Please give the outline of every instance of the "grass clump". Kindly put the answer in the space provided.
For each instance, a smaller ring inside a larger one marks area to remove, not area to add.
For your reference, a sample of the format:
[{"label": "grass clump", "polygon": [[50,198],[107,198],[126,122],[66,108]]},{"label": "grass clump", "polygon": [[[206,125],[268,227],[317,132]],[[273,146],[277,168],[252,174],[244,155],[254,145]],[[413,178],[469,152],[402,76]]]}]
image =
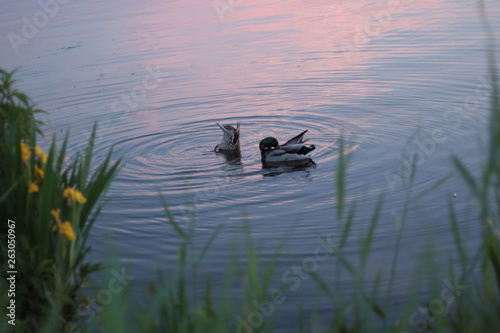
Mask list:
[{"label": "grass clump", "polygon": [[[54,137],[47,153],[37,143],[37,135],[44,135],[40,127],[44,125],[34,117],[42,111],[37,109],[28,97],[14,88],[13,74],[0,69],[0,219],[0,254],[2,258],[2,290],[7,290],[6,278],[15,274],[15,297],[7,297],[7,293],[2,293],[2,305],[15,300],[15,330],[21,332],[60,331],[75,319],[77,305],[85,300],[79,291],[89,279],[91,273],[99,269],[100,264],[84,262],[89,249],[87,242],[89,232],[101,209],[98,200],[109,186],[120,165],[120,161],[111,162],[111,151],[103,162],[91,173],[91,166],[95,133],[95,128],[83,155],[79,155],[69,162],[66,159],[67,134],[59,150]],[[14,328],[3,319],[2,328]]]}]

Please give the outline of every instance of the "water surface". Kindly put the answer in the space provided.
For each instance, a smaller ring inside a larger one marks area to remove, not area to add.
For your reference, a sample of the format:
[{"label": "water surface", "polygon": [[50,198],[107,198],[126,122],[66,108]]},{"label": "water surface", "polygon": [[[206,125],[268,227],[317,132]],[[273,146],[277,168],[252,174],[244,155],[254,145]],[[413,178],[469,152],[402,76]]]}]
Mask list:
[{"label": "water surface", "polygon": [[[350,1],[251,0],[234,2],[233,10],[218,14],[210,0],[71,2],[60,7],[35,34],[15,48],[9,41],[9,32],[22,36],[23,17],[32,22],[40,7],[34,2],[3,1],[0,19],[2,68],[11,70],[17,67],[18,86],[48,113],[43,119],[47,122],[45,147],[53,134],[71,128],[70,153],[75,154],[87,138],[94,122],[98,120],[97,156],[102,158],[113,144],[116,157],[123,156],[126,163],[109,192],[110,199],[90,238],[94,260],[107,256],[110,242],[119,249],[121,262],[131,265],[137,277],[133,282],[133,295],[139,299],[158,268],[165,271],[176,264],[178,238],[166,223],[157,193],[163,193],[176,219],[184,225],[195,213],[197,242],[203,244],[217,225],[226,224],[201,269],[220,277],[232,247],[243,244],[242,220],[248,217],[254,239],[264,258],[272,254],[277,243],[292,229],[286,250],[301,259],[313,255],[319,235],[337,237],[342,229],[334,217],[337,204],[335,170],[341,146],[349,153],[350,165],[347,175],[347,203],[359,202],[353,237],[345,251],[355,259],[359,249],[357,238],[365,232],[379,194],[386,194],[370,263],[375,268],[392,256],[397,232],[395,218],[402,214],[405,197],[404,182],[409,179],[407,162],[416,156],[419,166],[412,190],[420,194],[451,172],[450,155],[458,154],[471,169],[481,165],[481,134],[486,129],[487,99],[484,33],[474,4],[469,1],[402,1],[398,2]],[[452,176],[446,183],[411,202],[395,284],[394,307],[404,298],[405,283],[411,280],[410,268],[431,239],[443,255],[435,258],[438,263],[448,262],[447,249],[453,249],[446,206],[449,199],[465,218],[460,228],[470,235],[470,245],[475,244],[477,231],[466,188],[457,176]],[[314,157],[316,166],[292,171],[286,169],[262,170],[258,142],[268,135],[284,141],[306,129],[309,141],[318,147]],[[241,160],[234,164],[212,151],[222,134],[215,122],[234,124],[241,120]],[[307,279],[279,309],[279,318],[293,317],[300,301],[309,309],[315,304],[316,286]],[[488,15],[499,32],[500,7],[497,1],[487,1]],[[276,266],[276,287],[293,262],[285,255]],[[326,275],[337,264],[332,258],[317,268]],[[285,332],[294,321],[279,321],[276,325]],[[327,303],[321,305],[326,321],[333,306]],[[348,294],[354,282],[346,280],[343,292]]]}]

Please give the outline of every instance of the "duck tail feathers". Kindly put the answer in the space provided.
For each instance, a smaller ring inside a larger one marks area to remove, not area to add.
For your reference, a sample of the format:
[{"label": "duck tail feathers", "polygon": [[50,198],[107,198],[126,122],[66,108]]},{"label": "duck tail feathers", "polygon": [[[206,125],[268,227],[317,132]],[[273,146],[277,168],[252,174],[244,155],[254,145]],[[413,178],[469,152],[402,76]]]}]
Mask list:
[{"label": "duck tail feathers", "polygon": [[299,154],[308,156],[308,155],[312,154],[312,152],[317,148],[313,145],[309,145],[311,146],[305,146],[301,147],[301,148],[298,153]]},{"label": "duck tail feathers", "polygon": [[302,143],[306,141],[303,141],[303,139],[304,134],[308,131],[307,129],[298,135],[287,141],[284,145],[291,144]]}]

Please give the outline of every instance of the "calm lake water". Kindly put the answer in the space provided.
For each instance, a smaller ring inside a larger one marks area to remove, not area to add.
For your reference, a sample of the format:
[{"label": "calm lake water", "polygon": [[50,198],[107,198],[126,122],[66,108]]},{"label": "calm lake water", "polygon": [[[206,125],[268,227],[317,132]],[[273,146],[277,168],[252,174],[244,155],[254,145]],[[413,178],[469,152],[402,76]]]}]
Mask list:
[{"label": "calm lake water", "polygon": [[[167,224],[157,194],[162,191],[176,219],[184,225],[196,211],[196,242],[204,244],[218,224],[225,225],[200,269],[200,274],[211,273],[217,286],[230,254],[236,246],[244,259],[243,218],[249,218],[253,238],[264,260],[270,257],[282,238],[291,231],[286,249],[300,260],[312,256],[320,235],[336,239],[343,229],[334,217],[337,205],[335,172],[340,147],[349,152],[350,164],[347,175],[347,205],[358,201],[357,216],[345,253],[353,259],[359,255],[359,236],[365,233],[380,193],[386,194],[379,224],[374,240],[370,267],[377,268],[392,259],[397,231],[396,219],[402,214],[405,200],[404,181],[409,180],[408,162],[415,155],[419,165],[413,188],[416,197],[411,200],[397,270],[393,307],[401,303],[414,268],[430,241],[436,248],[435,264],[447,263],[453,246],[446,205],[450,199],[462,218],[460,227],[473,247],[478,234],[469,194],[460,178],[454,174],[442,185],[416,198],[453,170],[449,157],[455,153],[473,170],[481,163],[488,112],[485,38],[475,3],[468,1],[440,1],[252,0],[222,1],[230,6],[216,9],[212,0],[76,1],[46,9],[52,15],[43,15],[36,1],[3,0],[0,12],[0,67],[9,70],[17,68],[18,87],[46,111],[46,139],[41,142],[47,148],[52,132],[61,140],[66,129],[71,129],[70,153],[74,155],[86,140],[95,121],[100,122],[96,151],[101,159],[113,144],[116,157],[124,157],[126,163],[109,192],[107,204],[91,235],[92,259],[108,257],[111,243],[118,249],[121,264],[131,266],[134,276],[131,299],[140,299],[157,270],[167,272],[176,264],[179,239]],[[317,146],[314,168],[262,170],[258,142],[268,135],[284,141],[306,129],[309,142]],[[319,292],[312,279],[306,279],[297,290],[286,294],[287,300],[278,310],[277,328],[284,333],[291,330],[299,303],[312,310]],[[234,124],[241,120],[241,162],[231,163],[212,151],[223,135],[216,122]],[[279,287],[284,273],[294,264],[290,256],[284,254],[278,261],[273,287]],[[500,2],[486,1],[494,31],[500,31]],[[337,262],[332,258],[319,264],[317,270],[327,278]],[[333,305],[325,301],[319,303],[325,323],[330,317]],[[346,279],[341,292],[348,295],[355,282]]]}]

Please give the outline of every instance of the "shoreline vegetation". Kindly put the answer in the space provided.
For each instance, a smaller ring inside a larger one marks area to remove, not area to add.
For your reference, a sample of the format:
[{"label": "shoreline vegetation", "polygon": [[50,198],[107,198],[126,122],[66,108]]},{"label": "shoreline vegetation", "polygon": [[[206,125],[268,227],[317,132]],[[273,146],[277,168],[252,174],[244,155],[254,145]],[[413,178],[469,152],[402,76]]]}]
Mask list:
[{"label": "shoreline vegetation", "polygon": [[[101,263],[86,263],[85,258],[90,250],[87,240],[90,231],[102,207],[98,201],[110,185],[121,164],[121,160],[111,162],[111,151],[94,172],[90,171],[95,135],[95,126],[85,151],[67,164],[66,157],[67,133],[59,149],[54,136],[48,152],[43,151],[37,143],[37,135],[43,135],[41,122],[34,117],[43,111],[36,109],[28,97],[14,88],[13,74],[0,69],[0,212],[2,223],[0,227],[0,251],[2,258],[1,302],[3,310],[7,308],[7,316],[2,316],[1,331],[32,332],[55,332],[76,319],[76,307],[85,300],[79,289],[87,285],[90,275],[101,267]],[[5,284],[6,278],[16,283]]]},{"label": "shoreline vegetation", "polygon": [[[43,135],[43,124],[35,118],[40,112],[26,95],[14,89],[13,72],[0,71],[0,249],[2,276],[0,281],[2,316],[0,331],[5,332],[254,332],[274,332],[279,326],[275,319],[276,310],[286,301],[287,293],[295,288],[306,275],[314,281],[323,300],[332,305],[327,325],[318,326],[319,309],[304,309],[298,304],[295,318],[298,332],[495,332],[500,325],[500,97],[494,54],[490,51],[488,61],[491,85],[487,156],[480,170],[471,171],[456,157],[449,162],[466,184],[475,201],[473,219],[482,235],[472,250],[463,240],[468,236],[460,229],[461,218],[448,200],[449,226],[454,242],[449,265],[439,268],[447,277],[443,280],[436,272],[436,267],[424,262],[396,316],[392,312],[391,301],[401,245],[416,167],[414,161],[411,175],[406,183],[406,202],[401,216],[395,217],[398,234],[388,269],[369,272],[370,251],[384,201],[381,194],[359,243],[359,251],[355,259],[343,252],[352,237],[352,227],[356,220],[356,202],[346,203],[346,178],[349,157],[340,152],[335,173],[337,202],[335,219],[342,227],[342,235],[333,239],[323,236],[314,255],[306,258],[292,258],[294,277],[273,288],[271,281],[276,281],[276,266],[287,247],[287,234],[272,255],[263,260],[256,250],[248,219],[243,220],[245,259],[232,253],[216,290],[210,275],[203,275],[199,267],[223,228],[223,224],[215,228],[205,244],[195,244],[195,217],[182,226],[173,216],[164,197],[160,194],[167,224],[177,233],[179,241],[177,262],[172,274],[158,277],[144,289],[149,301],[132,310],[127,304],[127,290],[135,274],[113,264],[104,270],[103,263],[90,263],[85,260],[91,246],[87,242],[89,233],[103,206],[100,202],[122,165],[122,160],[112,161],[112,149],[91,173],[96,125],[84,151],[70,160],[65,157],[69,131],[58,148],[55,137],[46,153],[37,144],[37,136]],[[346,277],[357,285],[349,298],[339,296],[336,292]],[[317,270],[318,263],[328,257],[337,259],[327,278]],[[92,275],[99,271],[106,272],[103,286],[93,286]],[[98,290],[96,299],[87,296],[90,289]],[[434,251],[430,248],[426,256],[431,257]],[[428,301],[420,302],[422,293]]]}]

